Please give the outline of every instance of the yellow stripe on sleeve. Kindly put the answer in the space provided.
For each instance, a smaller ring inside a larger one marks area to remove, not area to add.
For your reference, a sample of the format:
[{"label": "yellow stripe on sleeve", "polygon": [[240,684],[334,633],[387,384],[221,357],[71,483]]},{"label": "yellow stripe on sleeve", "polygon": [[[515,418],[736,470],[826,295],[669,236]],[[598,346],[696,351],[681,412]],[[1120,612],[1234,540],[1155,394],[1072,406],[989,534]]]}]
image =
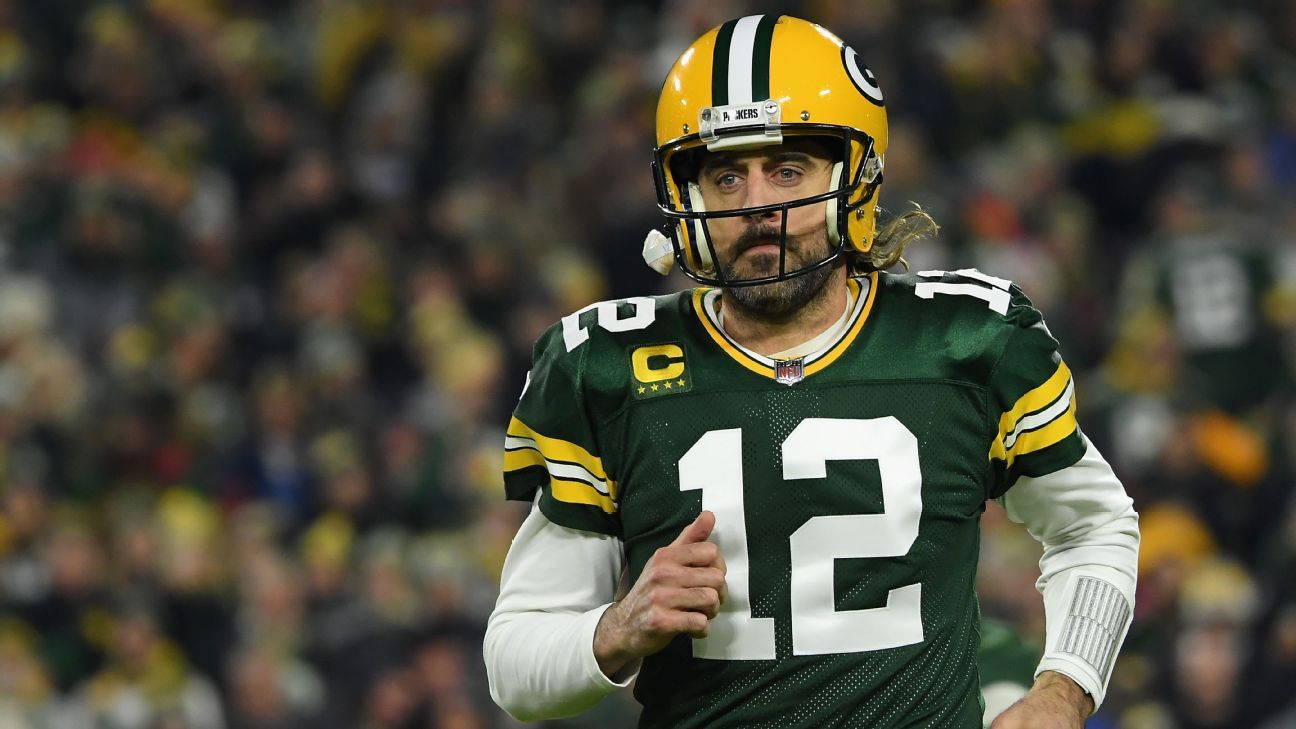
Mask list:
[{"label": "yellow stripe on sleeve", "polygon": [[1001,431],[993,440],[990,450],[989,455],[990,460],[994,460],[1007,461],[1007,455],[1003,445],[1004,434]]},{"label": "yellow stripe on sleeve", "polygon": [[1042,384],[1021,396],[1010,410],[1002,415],[999,422],[1000,440],[1013,432],[1017,423],[1023,416],[1045,408],[1056,400],[1064,391],[1072,376],[1065,362],[1059,362],[1058,368],[1052,376]]},{"label": "yellow stripe on sleeve", "polygon": [[552,461],[563,461],[580,465],[600,480],[607,481],[607,476],[600,458],[591,454],[581,446],[561,439],[548,437],[537,433],[514,416],[510,421],[507,431],[508,436],[527,438],[534,440],[543,458]]},{"label": "yellow stripe on sleeve", "polygon": [[537,466],[542,467],[546,465],[543,457],[538,451],[528,448],[506,450],[504,456],[504,472],[507,473]]},{"label": "yellow stripe on sleeve", "polygon": [[[603,495],[587,484],[564,480],[550,479],[551,494],[556,500],[567,503],[597,506],[610,515],[617,512],[617,507],[613,498]],[[615,493],[612,482],[608,482],[609,490]]]},{"label": "yellow stripe on sleeve", "polygon": [[1076,404],[1074,395],[1066,411],[1042,428],[1022,434],[1008,451],[1006,455],[1007,464],[1011,465],[1015,458],[1044,449],[1061,441],[1077,430],[1077,422],[1075,416]]},{"label": "yellow stripe on sleeve", "polygon": [[992,445],[989,455],[991,459],[1006,460],[1007,456],[1003,443],[1006,437],[1013,432],[1021,418],[1033,412],[1043,409],[1055,401],[1064,392],[1072,376],[1065,362],[1059,362],[1058,367],[1052,376],[1042,384],[1022,395],[1010,409],[1002,414],[999,423],[999,431]]}]

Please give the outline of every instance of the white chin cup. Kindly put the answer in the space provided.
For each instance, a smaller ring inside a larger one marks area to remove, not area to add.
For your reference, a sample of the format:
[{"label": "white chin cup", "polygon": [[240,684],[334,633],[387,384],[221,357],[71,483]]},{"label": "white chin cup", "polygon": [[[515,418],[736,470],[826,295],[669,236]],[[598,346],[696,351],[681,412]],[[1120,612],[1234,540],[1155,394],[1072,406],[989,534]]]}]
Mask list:
[{"label": "white chin cup", "polygon": [[644,241],[642,255],[648,266],[658,273],[664,276],[669,274],[675,264],[675,257],[671,241],[659,230],[654,228],[649,231]]},{"label": "white chin cup", "polygon": [[[832,246],[836,246],[841,241],[841,233],[838,229],[838,197],[834,196],[827,201],[826,208],[826,222],[828,243]],[[844,165],[843,162],[838,162],[833,165],[830,177],[829,190],[835,189],[839,183]]]},{"label": "white chin cup", "polygon": [[[698,257],[699,269],[704,271],[714,268],[714,263],[711,258],[710,249],[707,243],[708,239],[702,221],[694,220],[691,225],[690,232],[690,237]],[[695,182],[689,182],[687,188],[692,212],[702,212],[706,209],[699,185]]]}]

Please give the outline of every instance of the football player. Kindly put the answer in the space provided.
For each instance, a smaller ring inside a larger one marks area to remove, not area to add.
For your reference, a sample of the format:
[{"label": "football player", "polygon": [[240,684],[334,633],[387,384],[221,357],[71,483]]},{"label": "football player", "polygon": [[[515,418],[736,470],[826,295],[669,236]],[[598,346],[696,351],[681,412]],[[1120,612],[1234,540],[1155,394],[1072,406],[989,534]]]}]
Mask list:
[{"label": "football player", "polygon": [[674,265],[704,286],[672,295],[599,302],[565,317],[536,342],[533,369],[507,430],[504,468],[507,496],[535,504],[510,549],[484,646],[493,697],[513,716],[526,720],[570,716],[634,680],[643,727],[975,727],[983,721],[977,669],[979,611],[975,592],[980,517],[987,499],[997,499],[1045,545],[1039,584],[1047,610],[1047,646],[1030,691],[996,720],[996,727],[1080,727],[1102,697],[1133,610],[1138,520],[1124,489],[1076,424],[1073,379],[1039,313],[1011,282],[975,271],[886,273],[929,219],[919,213],[875,225],[888,139],[884,101],[876,79],[855,51],[822,27],[788,16],[761,15],[732,20],[706,33],[681,55],[666,79],[658,107],[654,176],[670,236],[649,235],[644,258],[661,272]]}]

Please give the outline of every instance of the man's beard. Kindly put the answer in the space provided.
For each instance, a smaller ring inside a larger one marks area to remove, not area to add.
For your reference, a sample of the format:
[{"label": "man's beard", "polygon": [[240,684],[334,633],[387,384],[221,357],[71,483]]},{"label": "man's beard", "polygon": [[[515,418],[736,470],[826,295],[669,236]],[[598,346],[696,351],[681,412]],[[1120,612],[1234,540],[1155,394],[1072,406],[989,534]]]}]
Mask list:
[{"label": "man's beard", "polygon": [[[727,301],[757,318],[771,320],[786,320],[821,294],[837,266],[833,264],[825,264],[813,270],[782,281],[759,285],[724,287],[724,291]],[[750,247],[767,243],[778,244],[780,237],[779,229],[750,228],[740,236],[735,246],[736,255],[721,267],[725,280],[763,277],[777,274],[779,253],[762,253],[740,260]],[[786,270],[793,271],[821,261],[831,254],[825,231],[821,231],[819,236],[810,240],[788,238],[786,245]]]}]

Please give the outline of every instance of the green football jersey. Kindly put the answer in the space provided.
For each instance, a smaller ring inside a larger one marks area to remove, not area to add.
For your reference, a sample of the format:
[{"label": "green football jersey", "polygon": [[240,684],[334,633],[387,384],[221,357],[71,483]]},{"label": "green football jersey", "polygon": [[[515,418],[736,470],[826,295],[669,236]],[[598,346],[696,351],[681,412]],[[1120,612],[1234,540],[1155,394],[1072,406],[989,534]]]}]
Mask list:
[{"label": "green football jersey", "polygon": [[534,365],[506,437],[505,480],[508,498],[533,500],[553,523],[621,538],[631,579],[704,508],[717,514],[713,540],[726,558],[729,596],[705,640],[680,637],[644,662],[635,686],[643,727],[974,727],[982,723],[977,668],[979,610],[974,589],[983,502],[1003,494],[1019,476],[1040,476],[1071,465],[1083,454],[1070,375],[1040,315],[1010,282],[970,270],[899,275],[876,273],[848,282],[855,297],[848,325],[838,341],[802,359],[778,362],[750,352],[726,338],[714,315],[714,288],[595,304],[565,318],[537,341]]},{"label": "green football jersey", "polygon": [[1259,247],[1247,247],[1221,236],[1185,236],[1176,244],[1151,253],[1156,273],[1156,303],[1170,313],[1178,340],[1183,348],[1192,392],[1208,402],[1237,413],[1263,402],[1283,386],[1287,378],[1280,336],[1266,314],[1266,299],[1280,284],[1281,274],[1271,252]]}]

